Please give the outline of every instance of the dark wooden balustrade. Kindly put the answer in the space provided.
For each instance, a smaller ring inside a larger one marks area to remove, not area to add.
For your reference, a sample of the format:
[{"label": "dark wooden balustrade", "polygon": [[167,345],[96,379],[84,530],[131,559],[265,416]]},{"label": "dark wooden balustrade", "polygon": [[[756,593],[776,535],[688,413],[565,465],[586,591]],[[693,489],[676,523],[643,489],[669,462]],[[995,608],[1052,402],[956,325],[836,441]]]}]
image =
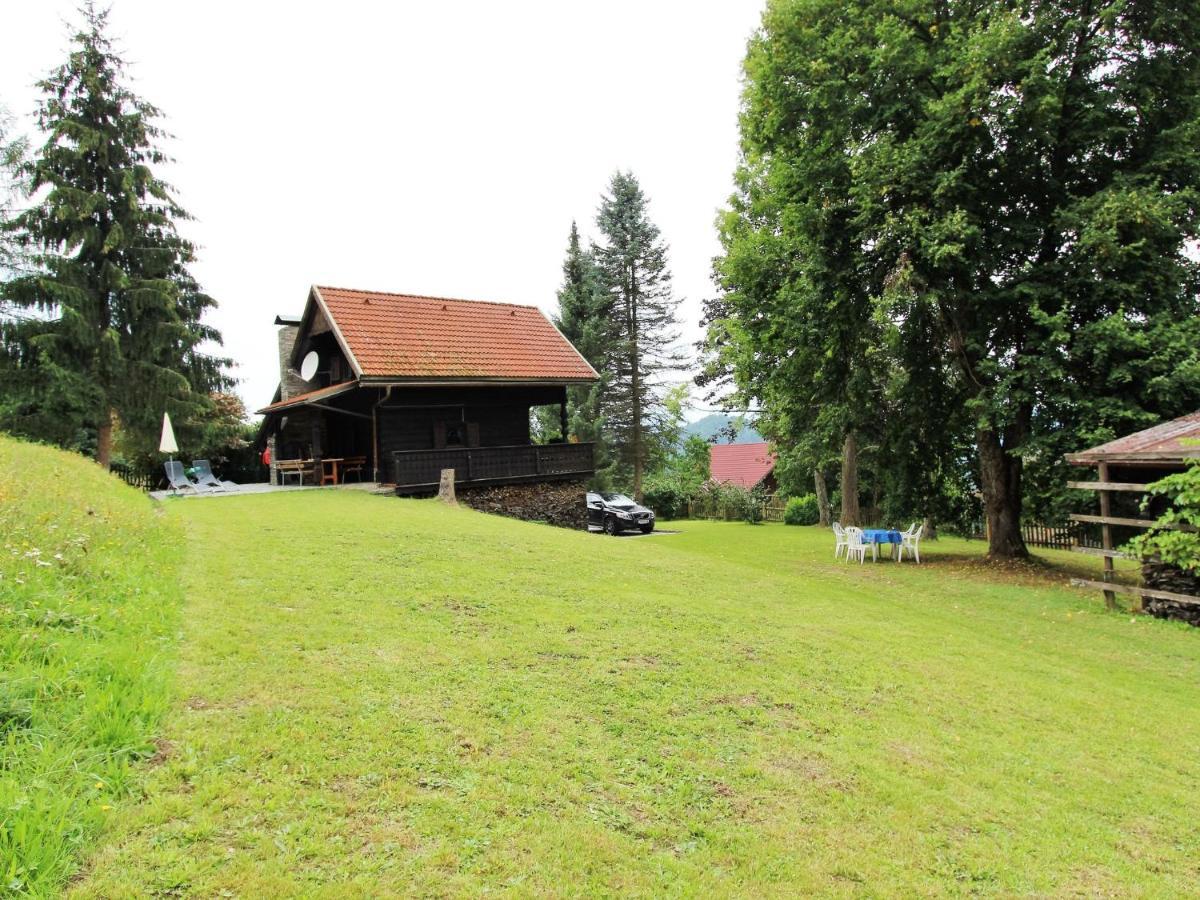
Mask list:
[{"label": "dark wooden balustrade", "polygon": [[490,447],[458,447],[424,450],[392,452],[392,480],[398,492],[417,492],[436,489],[442,469],[455,469],[455,484],[499,484],[560,479],[592,475],[594,468],[592,443],[559,443],[542,445],[517,445]]}]

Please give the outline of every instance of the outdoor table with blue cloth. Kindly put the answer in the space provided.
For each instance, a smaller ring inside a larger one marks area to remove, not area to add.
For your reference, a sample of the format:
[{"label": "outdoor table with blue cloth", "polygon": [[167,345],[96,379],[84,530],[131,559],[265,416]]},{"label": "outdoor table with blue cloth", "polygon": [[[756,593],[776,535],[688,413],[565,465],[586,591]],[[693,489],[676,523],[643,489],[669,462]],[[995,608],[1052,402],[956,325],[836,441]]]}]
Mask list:
[{"label": "outdoor table with blue cloth", "polygon": [[[872,548],[873,558],[877,558],[878,544],[885,544],[898,545],[902,544],[902,536],[900,532],[896,530],[882,529],[864,529],[862,535],[863,542],[871,544]],[[890,551],[894,554],[895,551]]]}]

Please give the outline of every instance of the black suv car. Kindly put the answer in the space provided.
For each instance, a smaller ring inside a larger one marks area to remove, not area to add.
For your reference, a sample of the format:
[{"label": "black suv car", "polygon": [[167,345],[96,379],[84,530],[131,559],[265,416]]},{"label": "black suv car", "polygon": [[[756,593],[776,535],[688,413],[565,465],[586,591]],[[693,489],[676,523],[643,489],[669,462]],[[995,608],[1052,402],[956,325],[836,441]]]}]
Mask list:
[{"label": "black suv car", "polygon": [[654,530],[655,518],[653,511],[636,503],[632,499],[620,494],[587,492],[588,524],[600,526],[608,535],[616,535],[625,530],[636,529],[647,534]]}]

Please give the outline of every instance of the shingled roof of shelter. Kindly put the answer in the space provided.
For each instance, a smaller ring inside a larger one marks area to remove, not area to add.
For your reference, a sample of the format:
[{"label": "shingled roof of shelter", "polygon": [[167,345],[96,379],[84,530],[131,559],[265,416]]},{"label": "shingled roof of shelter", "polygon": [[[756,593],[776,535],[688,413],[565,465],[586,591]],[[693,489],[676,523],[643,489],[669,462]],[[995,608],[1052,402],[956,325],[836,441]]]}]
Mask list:
[{"label": "shingled roof of shelter", "polygon": [[1066,457],[1068,461],[1077,464],[1089,464],[1100,462],[1129,461],[1133,462],[1180,461],[1186,458],[1200,457],[1200,422],[1200,410],[1089,449]]}]

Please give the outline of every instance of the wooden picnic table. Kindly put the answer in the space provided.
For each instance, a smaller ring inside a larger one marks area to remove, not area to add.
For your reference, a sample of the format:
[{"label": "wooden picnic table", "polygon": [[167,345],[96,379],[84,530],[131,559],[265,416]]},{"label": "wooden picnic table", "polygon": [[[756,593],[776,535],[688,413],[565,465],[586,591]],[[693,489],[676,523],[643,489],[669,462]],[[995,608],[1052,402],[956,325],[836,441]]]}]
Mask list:
[{"label": "wooden picnic table", "polygon": [[335,485],[339,483],[338,470],[339,464],[345,461],[345,457],[325,457],[321,458],[322,470],[320,482],[321,486],[331,483]]}]

